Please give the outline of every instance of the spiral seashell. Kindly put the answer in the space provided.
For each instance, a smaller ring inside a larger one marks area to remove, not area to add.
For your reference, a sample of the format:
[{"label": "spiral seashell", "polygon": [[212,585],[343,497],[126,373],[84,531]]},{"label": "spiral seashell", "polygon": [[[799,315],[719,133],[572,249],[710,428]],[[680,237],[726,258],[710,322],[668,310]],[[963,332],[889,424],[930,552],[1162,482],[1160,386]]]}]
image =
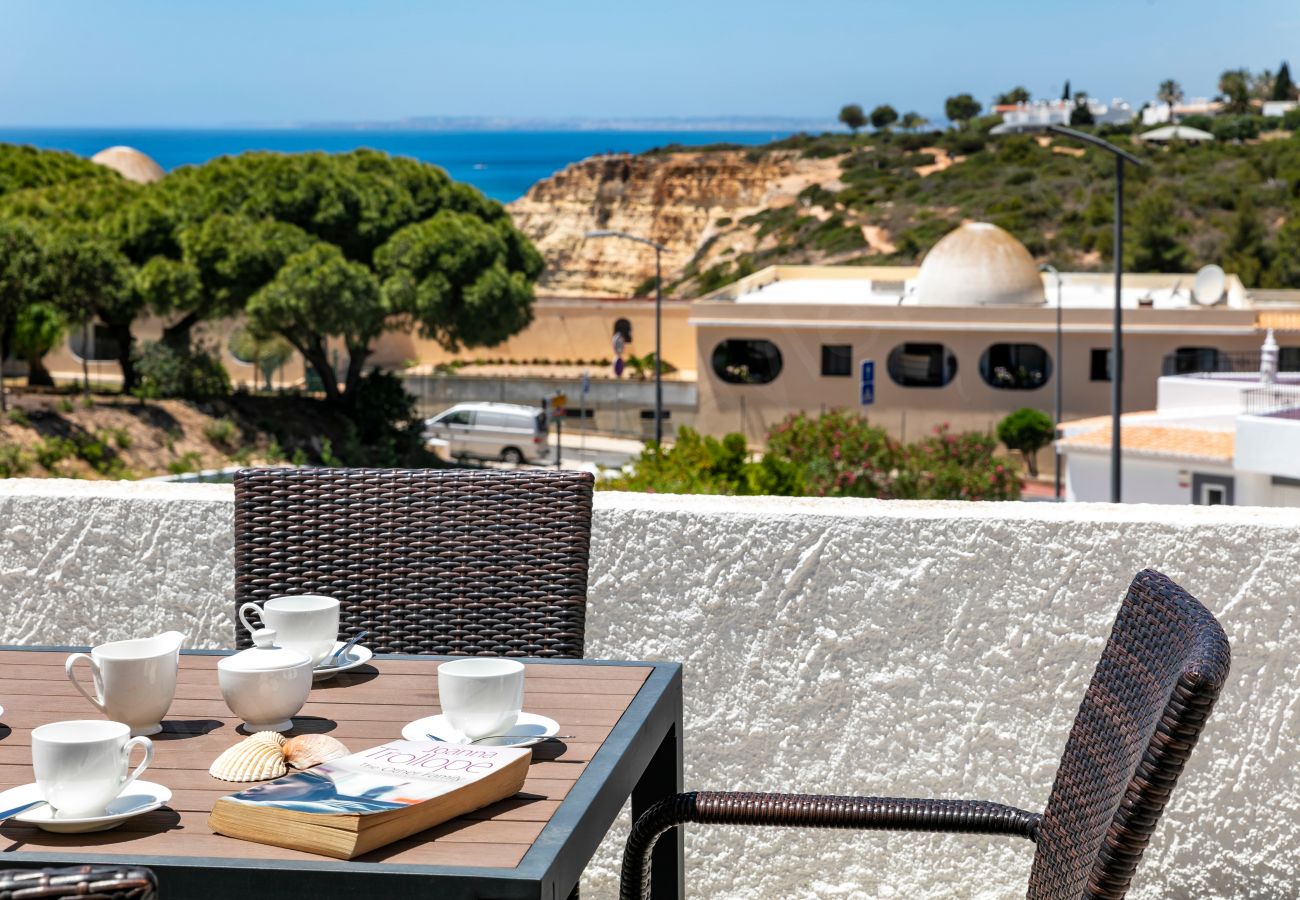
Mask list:
[{"label": "spiral seashell", "polygon": [[287,740],[281,748],[288,765],[296,769],[306,769],[327,761],[349,755],[349,749],[335,738],[322,734],[305,734]]},{"label": "spiral seashell", "polygon": [[214,762],[209,770],[210,775],[221,780],[235,782],[260,781],[279,777],[286,774],[288,770],[283,750],[275,741],[268,739],[268,735],[285,740],[273,732],[261,732],[242,741],[223,752]]}]

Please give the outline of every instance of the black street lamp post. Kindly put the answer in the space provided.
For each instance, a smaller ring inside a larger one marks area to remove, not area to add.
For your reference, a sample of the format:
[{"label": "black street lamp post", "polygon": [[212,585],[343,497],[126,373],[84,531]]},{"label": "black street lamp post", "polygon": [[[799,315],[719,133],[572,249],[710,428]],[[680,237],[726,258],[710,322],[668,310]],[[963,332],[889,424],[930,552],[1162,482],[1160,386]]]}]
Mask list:
[{"label": "black street lamp post", "polygon": [[1049,264],[1042,264],[1040,270],[1051,274],[1055,279],[1057,291],[1056,302],[1055,371],[1054,416],[1054,496],[1057,501],[1061,501],[1062,493],[1061,456],[1059,445],[1062,410],[1063,380],[1064,374],[1062,328],[1062,277],[1057,269]]},{"label": "black street lamp post", "polygon": [[661,307],[662,301],[661,254],[665,248],[661,243],[624,232],[609,230],[594,230],[586,233],[585,238],[621,238],[653,247],[656,255],[655,296],[655,348],[654,352],[655,404],[654,418],[656,446],[662,448],[663,434],[661,344]]},{"label": "black street lamp post", "polygon": [[1121,300],[1123,261],[1123,190],[1125,161],[1140,166],[1145,165],[1139,158],[1096,136],[1060,125],[1047,125],[1047,131],[1096,146],[1112,154],[1116,163],[1113,252],[1115,284],[1111,362],[1111,403],[1112,423],[1111,446],[1111,502],[1120,503],[1122,494],[1121,475],[1121,415],[1123,368],[1122,347],[1122,307]]}]

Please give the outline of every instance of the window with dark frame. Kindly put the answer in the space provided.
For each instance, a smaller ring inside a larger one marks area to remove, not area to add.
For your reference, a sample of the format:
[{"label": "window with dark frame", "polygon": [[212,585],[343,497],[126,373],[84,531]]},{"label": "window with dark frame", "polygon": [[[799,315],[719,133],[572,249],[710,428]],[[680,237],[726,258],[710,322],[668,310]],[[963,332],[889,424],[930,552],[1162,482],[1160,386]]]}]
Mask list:
[{"label": "window with dark frame", "polygon": [[1051,360],[1046,350],[1037,344],[1019,343],[998,343],[990,346],[983,354],[980,361],[980,373],[987,386],[1003,390],[1034,390],[1046,384],[1051,375]]},{"label": "window with dark frame", "polygon": [[825,377],[849,377],[852,373],[852,345],[827,345],[823,344],[821,348],[821,375]]},{"label": "window with dark frame", "polygon": [[934,388],[945,386],[953,380],[957,371],[957,360],[954,354],[942,343],[929,343],[909,342],[896,346],[890,353],[886,362],[886,369],[891,379],[900,386]]},{"label": "window with dark frame", "polygon": [[783,367],[782,356],[778,347],[770,341],[759,339],[725,339],[716,345],[711,355],[712,370],[722,381],[733,384],[757,385],[770,383],[778,377]]},{"label": "window with dark frame", "polygon": [[1111,351],[1107,348],[1093,348],[1090,352],[1090,380],[1096,382],[1107,382],[1111,381],[1110,366]]},{"label": "window with dark frame", "polygon": [[1177,375],[1224,371],[1223,365],[1225,361],[1217,348],[1207,347],[1177,347],[1173,355],[1173,371],[1167,374]]}]

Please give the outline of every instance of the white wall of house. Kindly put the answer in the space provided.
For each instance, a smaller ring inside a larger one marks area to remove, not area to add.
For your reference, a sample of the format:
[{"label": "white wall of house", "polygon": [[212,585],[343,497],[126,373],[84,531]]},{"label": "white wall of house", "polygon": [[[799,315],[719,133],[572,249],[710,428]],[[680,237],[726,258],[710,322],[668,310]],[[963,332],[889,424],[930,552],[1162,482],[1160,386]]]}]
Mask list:
[{"label": "white wall of house", "polygon": [[[1125,503],[1186,505],[1193,503],[1192,478],[1195,474],[1234,477],[1235,473],[1231,466],[1185,460],[1166,460],[1129,454],[1124,456],[1121,466],[1122,497]],[[1064,456],[1066,500],[1085,502],[1110,502],[1110,457],[1108,449],[1101,452],[1073,450]],[[1236,505],[1247,505],[1239,495],[1235,500]]]},{"label": "white wall of house", "polygon": [[[1127,582],[1143,566],[1158,568],[1183,583],[1219,614],[1233,642],[1234,674],[1138,873],[1132,897],[1273,898],[1300,894],[1300,713],[1294,667],[1300,648],[1300,511],[1072,504],[922,503],[601,494],[597,499],[591,572],[588,651],[593,656],[679,660],[685,664],[687,787],[985,798],[1037,809],[1044,805],[1070,724]],[[0,641],[29,643],[90,643],[174,627],[191,634],[193,646],[229,646],[232,635],[232,497],[229,487],[0,480]],[[1034,849],[1027,841],[973,837],[693,828],[687,836],[692,897],[1022,897]],[[589,871],[585,896],[612,898],[621,831],[616,830]]]},{"label": "white wall of house", "polygon": [[1281,417],[1243,415],[1236,420],[1235,464],[1238,469],[1281,476],[1293,479],[1300,479],[1300,421]]}]

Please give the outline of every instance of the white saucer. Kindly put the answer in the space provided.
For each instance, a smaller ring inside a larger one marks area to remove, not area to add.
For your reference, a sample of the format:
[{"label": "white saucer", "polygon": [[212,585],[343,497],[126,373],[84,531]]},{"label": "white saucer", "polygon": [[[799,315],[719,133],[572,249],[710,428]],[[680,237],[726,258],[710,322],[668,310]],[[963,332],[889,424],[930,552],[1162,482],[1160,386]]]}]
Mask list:
[{"label": "white saucer", "polygon": [[[480,741],[476,746],[493,746],[526,747],[537,744],[544,738],[558,734],[560,727],[556,721],[541,715],[523,712],[514,726],[508,729],[509,734],[525,734],[529,736],[520,738],[502,738]],[[443,715],[439,714],[413,721],[402,728],[403,739],[415,741],[428,741],[430,735],[443,741],[454,743],[465,743],[465,736],[451,727]]]},{"label": "white saucer", "polygon": [[[347,656],[343,657],[339,665],[328,667],[322,665],[315,668],[313,675],[314,681],[324,681],[340,673],[352,670],[370,661],[374,655],[372,650],[362,645],[358,644],[348,651]],[[328,659],[346,643],[337,640],[326,659]]]},{"label": "white saucer", "polygon": [[[173,793],[164,786],[138,779],[107,807],[106,815],[81,818],[55,818],[52,808],[47,804],[14,816],[12,820],[33,824],[46,831],[60,833],[83,833],[109,830],[136,816],[158,809],[171,799]],[[8,809],[42,798],[38,787],[34,782],[0,792],[0,808]]]}]

